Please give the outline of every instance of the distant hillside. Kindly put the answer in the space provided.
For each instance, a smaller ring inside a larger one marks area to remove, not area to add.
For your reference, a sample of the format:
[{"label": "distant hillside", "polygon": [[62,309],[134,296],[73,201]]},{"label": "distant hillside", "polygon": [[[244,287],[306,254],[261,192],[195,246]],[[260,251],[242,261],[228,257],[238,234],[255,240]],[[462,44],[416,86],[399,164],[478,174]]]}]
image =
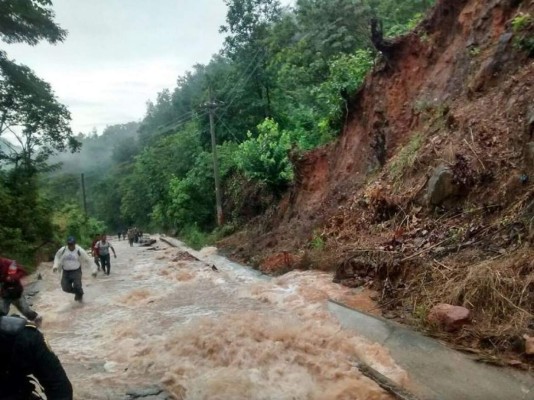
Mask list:
[{"label": "distant hillside", "polygon": [[112,164],[128,161],[136,151],[137,145],[139,123],[135,122],[128,122],[130,123],[108,126],[100,136],[96,134],[78,137],[82,143],[82,150],[78,153],[61,153],[50,159],[50,164],[54,164],[61,163],[61,168],[57,173],[65,173],[74,174],[98,172],[104,171],[111,167]]}]

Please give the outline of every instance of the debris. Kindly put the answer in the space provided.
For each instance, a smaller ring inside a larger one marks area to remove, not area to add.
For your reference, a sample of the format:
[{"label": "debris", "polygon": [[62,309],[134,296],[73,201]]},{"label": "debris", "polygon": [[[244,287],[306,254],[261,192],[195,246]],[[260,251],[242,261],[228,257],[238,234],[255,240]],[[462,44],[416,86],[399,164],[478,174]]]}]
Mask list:
[{"label": "debris", "polygon": [[212,270],[218,272],[218,268],[214,265],[212,265],[211,268]]},{"label": "debris", "polygon": [[416,396],[401,387],[390,379],[368,365],[360,361],[354,364],[363,375],[371,379],[375,382],[382,388],[395,396],[395,398],[402,400],[419,400]]}]

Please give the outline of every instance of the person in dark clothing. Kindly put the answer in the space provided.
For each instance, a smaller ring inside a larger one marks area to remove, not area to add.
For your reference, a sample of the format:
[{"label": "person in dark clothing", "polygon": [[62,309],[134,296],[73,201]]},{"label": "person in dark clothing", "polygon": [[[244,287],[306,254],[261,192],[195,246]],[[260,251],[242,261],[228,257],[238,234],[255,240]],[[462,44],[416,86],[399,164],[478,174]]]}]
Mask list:
[{"label": "person in dark clothing", "polygon": [[13,305],[27,318],[39,324],[41,323],[41,317],[33,310],[30,307],[23,292],[23,286],[20,280],[27,274],[24,268],[17,264],[15,260],[0,257],[0,315],[8,315],[11,305]]},{"label": "person in dark clothing", "polygon": [[35,380],[41,386],[48,400],[73,400],[72,386],[59,360],[49,347],[44,338],[35,325],[19,317],[3,316],[0,320],[0,400],[30,400],[43,398],[35,390]]}]

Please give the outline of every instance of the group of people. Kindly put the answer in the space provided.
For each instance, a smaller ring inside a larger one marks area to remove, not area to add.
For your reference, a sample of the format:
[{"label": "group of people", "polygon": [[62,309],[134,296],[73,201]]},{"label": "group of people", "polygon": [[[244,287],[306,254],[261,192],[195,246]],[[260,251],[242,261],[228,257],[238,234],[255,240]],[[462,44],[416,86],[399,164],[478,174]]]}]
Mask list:
[{"label": "group of people", "polygon": [[[40,399],[32,379],[35,378],[49,400],[72,400],[72,387],[58,358],[52,351],[37,328],[41,323],[42,319],[40,315],[31,309],[25,296],[21,279],[27,275],[27,269],[13,260],[0,257],[0,400],[13,400]],[[82,285],[82,267],[90,268],[94,277],[100,269],[107,275],[111,274],[110,249],[116,259],[116,251],[107,239],[106,234],[96,236],[91,246],[92,257],[78,244],[73,236],[69,236],[66,245],[61,247],[55,254],[52,270],[56,272],[61,269],[61,287],[64,292],[74,294],[74,301],[82,302],[84,293]],[[16,316],[7,316],[11,305],[15,306],[26,319]]]},{"label": "group of people", "polygon": [[128,231],[122,232],[118,232],[118,237],[120,241],[121,239],[121,234],[123,239],[128,240],[131,247],[132,247],[134,242],[137,243],[139,242],[139,238],[141,238],[143,234],[143,232],[136,227],[132,227],[127,230]]},{"label": "group of people", "polygon": [[133,247],[133,243],[138,243],[143,234],[143,232],[136,227],[131,227],[133,228],[129,228],[126,232],[121,230],[117,232],[117,235],[119,242],[121,239],[128,240],[131,247],[132,245]]}]

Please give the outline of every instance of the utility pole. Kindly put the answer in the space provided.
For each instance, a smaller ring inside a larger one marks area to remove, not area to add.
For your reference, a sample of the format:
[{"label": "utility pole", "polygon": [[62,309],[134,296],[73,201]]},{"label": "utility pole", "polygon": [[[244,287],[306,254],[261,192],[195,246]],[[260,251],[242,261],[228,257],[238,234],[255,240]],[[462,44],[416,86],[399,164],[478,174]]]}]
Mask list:
[{"label": "utility pole", "polygon": [[85,216],[87,219],[87,204],[86,199],[85,186],[84,173],[81,173],[81,184],[82,188],[83,204]]},{"label": "utility pole", "polygon": [[222,226],[224,222],[224,217],[222,207],[222,198],[221,194],[219,173],[218,162],[215,133],[214,116],[215,109],[217,108],[217,104],[212,100],[211,84],[209,87],[209,102],[207,105],[209,112],[210,130],[212,150],[213,160],[213,165],[215,185],[216,202],[217,218],[217,222],[218,226]]}]

